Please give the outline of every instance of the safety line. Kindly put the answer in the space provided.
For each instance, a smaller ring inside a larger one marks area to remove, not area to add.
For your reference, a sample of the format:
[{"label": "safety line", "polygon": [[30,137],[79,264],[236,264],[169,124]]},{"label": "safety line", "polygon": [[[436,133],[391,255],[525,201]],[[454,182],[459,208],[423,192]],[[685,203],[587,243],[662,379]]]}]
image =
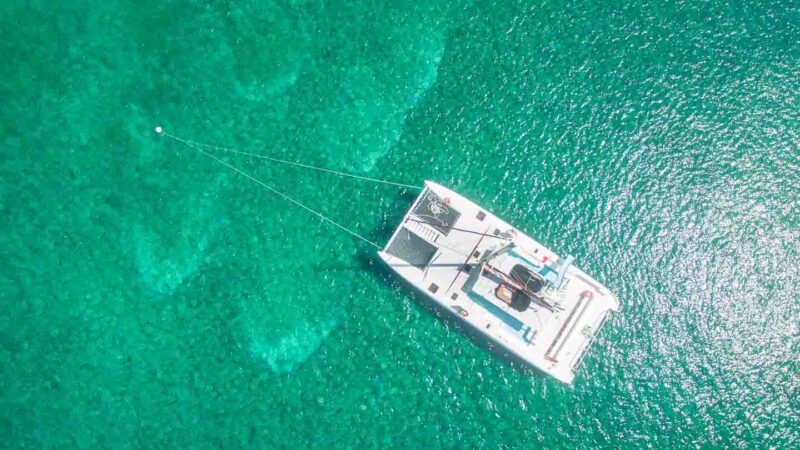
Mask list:
[{"label": "safety line", "polygon": [[[284,199],[342,230],[359,239],[379,249],[383,248],[376,243],[366,238],[316,211],[287,195],[270,186],[258,179],[196,146],[192,142],[176,138],[181,142],[209,158],[241,175],[269,190]],[[160,134],[169,137],[174,137],[166,133],[158,126],[155,131]]]},{"label": "safety line", "polygon": [[287,160],[272,157],[260,154],[241,151],[214,145],[200,143],[179,137],[165,131],[160,127],[156,127],[156,132],[161,135],[182,143],[188,146],[202,147],[207,149],[227,152],[256,158],[287,165],[329,173],[336,175],[372,182],[419,190],[423,189],[423,187],[402,183],[379,179],[318,167]]}]

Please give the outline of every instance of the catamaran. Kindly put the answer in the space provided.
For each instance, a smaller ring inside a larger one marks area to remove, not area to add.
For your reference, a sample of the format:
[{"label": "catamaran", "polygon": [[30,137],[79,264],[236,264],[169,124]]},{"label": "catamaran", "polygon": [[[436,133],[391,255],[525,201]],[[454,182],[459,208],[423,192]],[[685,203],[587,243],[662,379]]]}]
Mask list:
[{"label": "catamaran", "polygon": [[610,313],[619,309],[618,298],[600,283],[573,265],[573,257],[562,258],[480,206],[453,191],[431,181],[426,181],[424,187],[379,255],[393,271],[430,299],[457,318],[526,363],[566,383],[572,383],[577,368]]},{"label": "catamaran", "polygon": [[[445,310],[524,362],[566,383],[572,383],[575,371],[610,313],[619,309],[618,298],[601,284],[573,265],[571,256],[562,259],[550,250],[478,205],[449,189],[427,180],[422,187],[363,176],[193,141],[168,133],[159,126],[155,128],[157,134],[185,145],[219,164],[260,185],[281,198],[377,249],[379,255],[393,271]],[[274,163],[408,189],[421,189],[420,193],[387,243],[383,247],[218,157],[213,152],[222,152],[255,158]]]}]

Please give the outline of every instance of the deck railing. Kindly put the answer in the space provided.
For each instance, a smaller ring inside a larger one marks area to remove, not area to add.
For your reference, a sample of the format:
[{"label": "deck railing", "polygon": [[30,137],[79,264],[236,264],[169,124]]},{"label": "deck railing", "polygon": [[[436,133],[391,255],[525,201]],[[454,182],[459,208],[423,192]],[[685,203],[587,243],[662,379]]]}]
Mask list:
[{"label": "deck railing", "polygon": [[599,321],[599,326],[595,328],[593,333],[591,337],[587,339],[582,347],[576,354],[576,356],[570,366],[571,369],[573,370],[577,369],[580,365],[583,359],[588,352],[588,348],[589,349],[605,323],[609,315],[609,311],[606,311],[603,315]]}]

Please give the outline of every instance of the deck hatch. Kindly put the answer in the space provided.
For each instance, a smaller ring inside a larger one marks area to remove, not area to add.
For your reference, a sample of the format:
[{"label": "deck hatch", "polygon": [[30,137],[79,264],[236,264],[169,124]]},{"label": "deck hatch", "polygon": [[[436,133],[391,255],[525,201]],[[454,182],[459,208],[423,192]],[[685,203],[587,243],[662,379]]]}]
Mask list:
[{"label": "deck hatch", "polygon": [[432,191],[429,190],[424,193],[424,197],[413,210],[413,214],[445,235],[449,233],[461,214],[450,206]]},{"label": "deck hatch", "polygon": [[387,249],[387,253],[403,260],[415,267],[422,268],[426,267],[430,263],[438,248],[410,231],[406,228],[402,227]]}]

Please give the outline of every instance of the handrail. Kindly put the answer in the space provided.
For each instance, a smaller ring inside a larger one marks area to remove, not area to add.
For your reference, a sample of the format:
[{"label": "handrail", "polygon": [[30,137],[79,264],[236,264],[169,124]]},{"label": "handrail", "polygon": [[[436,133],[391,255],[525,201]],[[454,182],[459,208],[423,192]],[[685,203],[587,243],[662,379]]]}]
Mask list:
[{"label": "handrail", "polygon": [[573,360],[570,366],[573,370],[579,366],[594,341],[605,323],[609,315],[609,310],[606,310],[603,316],[600,320],[600,324],[594,331],[591,337],[589,338]]}]

